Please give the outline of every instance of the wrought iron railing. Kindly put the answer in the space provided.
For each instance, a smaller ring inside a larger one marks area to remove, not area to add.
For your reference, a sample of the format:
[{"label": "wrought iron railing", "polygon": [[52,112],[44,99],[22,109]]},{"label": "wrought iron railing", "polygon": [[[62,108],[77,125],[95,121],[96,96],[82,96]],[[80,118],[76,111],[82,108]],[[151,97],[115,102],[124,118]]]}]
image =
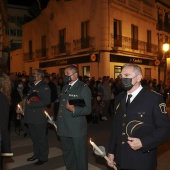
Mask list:
[{"label": "wrought iron railing", "polygon": [[67,53],[67,54],[71,52],[71,43],[70,42],[66,42],[64,43],[51,46],[51,56],[55,56],[60,54],[63,53]]},{"label": "wrought iron railing", "polygon": [[48,48],[41,48],[43,49],[39,49],[35,50],[35,57],[38,59],[43,58],[44,59],[48,57]]},{"label": "wrought iron railing", "polygon": [[128,51],[132,51],[137,50],[136,52],[142,53],[144,54],[148,53],[157,54],[158,52],[158,45],[147,43],[147,42],[134,39],[130,38],[131,37],[126,37],[124,36],[111,34],[112,43],[111,45],[112,49],[117,50],[118,50],[118,46],[119,48],[120,46],[121,50]]},{"label": "wrought iron railing", "polygon": [[24,61],[32,61],[34,58],[33,59],[34,53],[26,52],[28,53],[23,53]]},{"label": "wrought iron railing", "polygon": [[75,51],[79,50],[84,49],[94,50],[95,46],[95,38],[93,37],[87,36],[89,37],[77,39],[73,40],[73,47],[74,45],[73,50]]}]

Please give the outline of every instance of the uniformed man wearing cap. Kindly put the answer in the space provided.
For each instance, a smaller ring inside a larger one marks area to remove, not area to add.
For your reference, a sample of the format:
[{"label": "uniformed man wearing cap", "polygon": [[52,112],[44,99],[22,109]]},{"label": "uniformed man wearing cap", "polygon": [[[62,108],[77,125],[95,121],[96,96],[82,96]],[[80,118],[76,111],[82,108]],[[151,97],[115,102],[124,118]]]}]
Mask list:
[{"label": "uniformed man wearing cap", "polygon": [[[89,115],[91,112],[91,92],[88,86],[84,83],[78,79],[78,69],[75,65],[71,65],[65,68],[65,75],[63,81],[64,79],[65,84],[62,90],[61,95],[60,105],[57,119],[58,133],[60,137],[63,154],[66,167],[67,170],[87,170],[88,168],[87,149],[87,128],[86,115]],[[75,101],[77,102],[73,102],[73,100]],[[70,100],[70,105],[69,103]]]},{"label": "uniformed man wearing cap", "polygon": [[108,156],[111,162],[107,164],[111,167],[115,164],[119,170],[155,170],[157,162],[157,152],[156,154],[157,147],[162,141],[169,137],[170,133],[170,122],[167,115],[166,106],[161,95],[155,92],[146,89],[141,86],[142,73],[141,69],[138,65],[132,64],[124,64],[121,74],[122,85],[126,91],[123,92],[116,98],[114,107],[115,115],[113,125],[111,132],[110,144],[108,152]]},{"label": "uniformed man wearing cap", "polygon": [[48,155],[49,151],[47,133],[46,134],[47,128],[47,119],[45,113],[44,115],[44,110],[46,106],[50,103],[51,95],[50,89],[48,85],[42,80],[44,76],[44,72],[40,69],[35,69],[33,73],[32,82],[34,83],[32,87],[30,89],[28,93],[28,97],[25,106],[25,111],[24,120],[27,125],[28,123],[28,128],[30,133],[33,144],[33,156],[27,159],[27,161],[36,161],[33,165],[37,166],[41,165],[48,161]]}]

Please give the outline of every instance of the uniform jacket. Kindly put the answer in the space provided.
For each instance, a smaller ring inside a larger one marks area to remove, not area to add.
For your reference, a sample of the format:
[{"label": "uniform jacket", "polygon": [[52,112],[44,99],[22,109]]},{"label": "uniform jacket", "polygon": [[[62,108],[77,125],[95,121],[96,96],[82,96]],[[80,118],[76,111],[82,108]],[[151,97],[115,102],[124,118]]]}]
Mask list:
[{"label": "uniform jacket", "polygon": [[[68,84],[63,87],[61,94],[60,104],[57,121],[58,131],[57,129],[58,133],[59,136],[70,137],[74,137],[83,136],[87,134],[87,128],[86,115],[90,114],[91,112],[91,92],[88,86],[79,80],[71,87],[71,89],[66,92],[66,90],[68,86]],[[84,99],[86,105],[85,107],[81,107],[75,106],[75,112],[73,113],[67,110],[66,105],[67,100],[71,100],[69,99]]]},{"label": "uniform jacket", "polygon": [[[114,154],[116,158],[117,165],[121,165],[121,169],[139,169],[137,170],[154,169],[156,166],[156,160],[157,158],[156,149],[159,144],[169,136],[170,132],[170,122],[168,118],[167,113],[165,110],[165,105],[163,99],[161,95],[157,93],[143,88],[131,103],[127,109],[125,104],[126,100],[127,92],[123,92],[116,98],[114,107],[115,115],[112,129],[111,134],[110,146],[108,152]],[[129,122],[134,120],[141,121],[147,124],[153,125],[156,129],[150,134],[152,135],[144,136],[141,140],[143,147],[136,151],[132,150],[127,143],[127,139],[126,126]]]},{"label": "uniform jacket", "polygon": [[40,81],[37,85],[33,85],[31,88],[28,93],[28,96],[34,92],[36,92],[38,95],[40,100],[38,101],[31,101],[29,105],[26,102],[25,106],[25,110],[24,119],[25,123],[32,124],[36,124],[45,123],[47,121],[46,117],[44,113],[44,108],[49,104],[50,104],[51,94],[49,86],[43,81]]}]

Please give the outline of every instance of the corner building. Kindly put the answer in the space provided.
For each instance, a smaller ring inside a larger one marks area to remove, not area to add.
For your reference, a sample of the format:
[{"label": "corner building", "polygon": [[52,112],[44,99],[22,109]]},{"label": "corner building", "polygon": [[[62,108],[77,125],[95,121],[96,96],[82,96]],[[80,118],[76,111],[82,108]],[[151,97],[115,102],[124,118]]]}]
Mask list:
[{"label": "corner building", "polygon": [[[161,43],[159,41],[160,34],[164,37],[164,31],[162,31],[157,29],[158,19],[158,6],[165,6],[165,3],[156,2],[153,0],[100,0],[50,0],[47,6],[37,18],[26,24],[23,27],[22,53],[20,54],[23,59],[24,70],[28,74],[32,72],[32,70],[38,67],[50,73],[55,72],[62,75],[65,67],[70,64],[78,64],[80,75],[94,76],[96,79],[105,75],[115,78],[120,74],[122,66],[126,63],[135,63],[141,66],[145,77],[148,79],[154,78],[162,80],[164,76],[162,60],[161,59],[162,54],[160,50]],[[167,32],[168,40],[169,41],[170,34]],[[15,63],[15,57],[11,57]],[[168,13],[169,22],[170,22],[170,17]]]}]

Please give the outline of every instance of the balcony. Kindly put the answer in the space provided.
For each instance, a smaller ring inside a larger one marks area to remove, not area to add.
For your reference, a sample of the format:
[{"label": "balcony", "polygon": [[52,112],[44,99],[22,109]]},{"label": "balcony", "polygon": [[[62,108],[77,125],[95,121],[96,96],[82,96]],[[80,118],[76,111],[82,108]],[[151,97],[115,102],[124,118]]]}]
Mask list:
[{"label": "balcony", "polygon": [[47,58],[48,50],[47,48],[41,48],[43,49],[39,49],[35,51],[35,55],[36,59],[46,59]]},{"label": "balcony", "polygon": [[27,52],[29,53],[24,53],[23,56],[24,57],[24,61],[33,61],[33,57],[34,53],[31,53]]},{"label": "balcony", "polygon": [[74,45],[73,50],[75,51],[87,49],[91,51],[93,51],[95,48],[95,38],[93,37],[87,36],[89,37],[79,39],[73,40],[73,47]]},{"label": "balcony", "polygon": [[149,44],[146,42],[138,40],[132,39],[133,38],[117,35],[115,35],[111,34],[111,36],[112,42],[111,47],[114,51],[118,51],[118,50],[130,52],[142,54],[146,54],[155,55],[158,53],[158,46],[153,44]]},{"label": "balcony", "polygon": [[170,23],[162,22],[164,21],[160,20],[159,21],[156,26],[156,29],[160,31],[164,31],[170,33]]},{"label": "balcony", "polygon": [[13,51],[17,49],[21,49],[22,47],[22,43],[11,43],[11,45],[10,50]]},{"label": "balcony", "polygon": [[71,43],[67,42],[63,43],[57,45],[51,46],[51,56],[56,56],[63,53],[69,54],[71,51]]}]

